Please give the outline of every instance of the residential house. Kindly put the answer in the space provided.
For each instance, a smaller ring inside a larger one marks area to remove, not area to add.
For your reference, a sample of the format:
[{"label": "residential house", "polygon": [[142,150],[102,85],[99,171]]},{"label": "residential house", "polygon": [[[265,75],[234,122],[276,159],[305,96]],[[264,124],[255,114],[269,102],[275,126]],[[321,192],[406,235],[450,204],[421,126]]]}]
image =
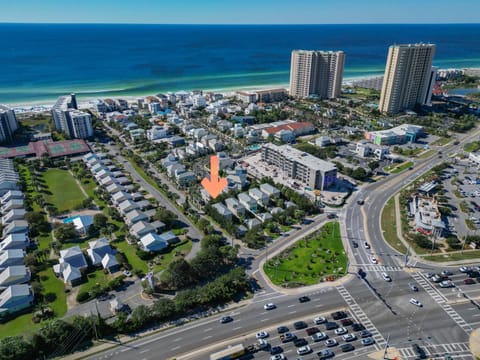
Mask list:
[{"label": "residential house", "polygon": [[81,270],[87,269],[88,265],[80,247],[77,245],[64,250],[60,250],[60,255],[59,264],[54,265],[53,269],[56,275],[62,277],[65,283],[69,283],[73,286],[77,285],[81,282],[82,278]]},{"label": "residential house", "polygon": [[5,269],[6,267],[19,265],[23,265],[24,262],[25,252],[23,249],[7,249],[9,250],[0,251],[0,269]]},{"label": "residential house", "polygon": [[169,243],[159,235],[153,232],[151,232],[141,237],[140,241],[145,252],[146,251],[157,252],[162,250],[168,247]]},{"label": "residential house", "polygon": [[[24,251],[29,245],[30,243],[28,236],[24,233],[12,233],[10,234],[4,238],[4,240],[0,242],[0,251],[9,250],[20,249]],[[10,223],[9,226],[11,225]]]},{"label": "residential house", "polygon": [[3,237],[5,237],[11,234],[21,233],[25,233],[25,235],[28,231],[28,222],[24,220],[14,220],[6,226],[3,230]]},{"label": "residential house", "polygon": [[106,191],[110,194],[114,194],[120,191],[124,191],[127,189],[121,185],[114,183],[106,187]]},{"label": "residential house", "polygon": [[93,225],[93,216],[91,215],[81,215],[66,219],[62,222],[66,223],[72,223],[79,234],[85,237],[88,233],[89,228]]},{"label": "residential house", "polygon": [[238,194],[238,199],[241,204],[249,211],[254,212],[256,212],[257,208],[257,204],[256,200],[251,197],[245,192]]},{"label": "residential house", "polygon": [[117,192],[111,196],[111,199],[114,204],[117,205],[121,203],[126,200],[131,200],[132,198],[132,196],[130,194],[123,191],[118,191],[120,192]]},{"label": "residential house", "polygon": [[0,202],[2,205],[7,203],[8,201],[18,199],[24,199],[24,194],[19,190],[9,190],[11,191],[7,191],[0,199]]},{"label": "residential house", "polygon": [[108,270],[109,273],[113,273],[119,271],[120,269],[120,265],[116,258],[113,254],[107,253],[102,259],[101,263],[103,268],[107,270]]},{"label": "residential house", "polygon": [[137,209],[139,209],[139,206],[134,201],[130,200],[125,200],[118,205],[118,209],[120,213],[124,216],[130,211]]},{"label": "residential house", "polygon": [[25,209],[12,209],[6,213],[2,218],[2,225],[6,225],[16,220],[23,220],[26,212]]},{"label": "residential house", "polygon": [[144,221],[148,222],[149,218],[145,213],[137,209],[134,209],[126,214],[125,217],[126,224],[130,226],[140,221]]},{"label": "residential house", "polygon": [[238,218],[245,215],[245,208],[237,199],[233,198],[227,198],[226,200],[225,198],[225,203],[228,210],[232,213]]},{"label": "residential house", "polygon": [[232,213],[226,206],[221,203],[217,203],[211,206],[224,218],[228,220],[230,220],[232,217]]},{"label": "residential house", "polygon": [[117,179],[110,176],[107,176],[99,181],[101,186],[105,187],[110,185],[114,183],[119,183],[119,181]]},{"label": "residential house", "polygon": [[10,210],[15,209],[23,209],[24,205],[24,203],[23,199],[10,199],[10,200],[4,203],[5,204],[1,206],[0,211],[1,213],[5,214],[9,212]]},{"label": "residential house", "polygon": [[19,284],[26,283],[30,280],[31,276],[30,270],[24,265],[18,265],[16,266],[10,266],[6,268],[2,271],[0,271],[0,289],[13,285]]},{"label": "residential house", "polygon": [[25,285],[14,285],[10,286],[1,293],[0,294],[0,317],[6,317],[11,314],[15,313],[32,306],[34,301],[34,294],[31,286],[23,284]]},{"label": "residential house", "polygon": [[106,254],[114,255],[114,249],[110,245],[107,239],[104,237],[93,241],[88,242],[89,246],[87,250],[87,254],[91,260],[93,266],[99,266]]},{"label": "residential house", "polygon": [[155,229],[151,224],[144,221],[140,221],[136,223],[129,230],[132,235],[138,239],[147,234],[153,232],[155,232]]},{"label": "residential house", "polygon": [[257,226],[261,225],[261,223],[258,219],[254,218],[250,219],[247,219],[245,223],[247,227],[249,230]]},{"label": "residential house", "polygon": [[252,199],[253,198],[260,206],[267,206],[269,202],[269,196],[264,193],[257,188],[255,187],[256,188],[251,188],[248,193]]},{"label": "residential house", "polygon": [[272,219],[272,215],[269,213],[261,213],[254,215],[263,223],[268,220]]},{"label": "residential house", "polygon": [[190,171],[186,171],[177,175],[176,178],[177,184],[181,187],[185,187],[195,182],[196,181],[196,177],[194,173]]},{"label": "residential house", "polygon": [[260,190],[270,198],[278,198],[280,195],[280,190],[268,183],[264,183],[259,186]]},{"label": "residential house", "polygon": [[144,138],[145,140],[145,130],[143,129],[134,129],[129,131],[131,139],[133,142],[142,141]]}]

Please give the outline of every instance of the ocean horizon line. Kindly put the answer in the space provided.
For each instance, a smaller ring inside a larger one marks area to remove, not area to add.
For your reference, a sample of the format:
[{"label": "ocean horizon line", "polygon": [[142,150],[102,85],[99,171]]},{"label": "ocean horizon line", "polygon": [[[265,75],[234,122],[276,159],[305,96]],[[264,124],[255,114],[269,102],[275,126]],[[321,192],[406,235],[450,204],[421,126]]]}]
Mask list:
[{"label": "ocean horizon line", "polygon": [[359,25],[363,26],[387,25],[397,26],[402,25],[424,25],[428,26],[437,25],[480,25],[480,22],[447,22],[443,23],[431,22],[417,22],[407,23],[403,22],[375,23],[343,23],[339,22],[333,23],[151,23],[129,22],[117,23],[119,22],[20,22],[0,21],[0,25],[6,24],[31,25],[143,25],[188,26],[324,26],[322,25],[333,26],[337,25],[342,26],[354,25],[353,26]]}]

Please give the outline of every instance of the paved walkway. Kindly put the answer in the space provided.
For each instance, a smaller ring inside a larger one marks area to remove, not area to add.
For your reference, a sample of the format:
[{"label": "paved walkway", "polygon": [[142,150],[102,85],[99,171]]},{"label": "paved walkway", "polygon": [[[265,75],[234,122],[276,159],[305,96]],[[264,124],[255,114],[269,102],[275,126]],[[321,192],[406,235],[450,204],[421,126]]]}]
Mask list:
[{"label": "paved walkway", "polygon": [[469,342],[470,350],[475,358],[480,358],[480,328],[478,328],[471,333]]}]

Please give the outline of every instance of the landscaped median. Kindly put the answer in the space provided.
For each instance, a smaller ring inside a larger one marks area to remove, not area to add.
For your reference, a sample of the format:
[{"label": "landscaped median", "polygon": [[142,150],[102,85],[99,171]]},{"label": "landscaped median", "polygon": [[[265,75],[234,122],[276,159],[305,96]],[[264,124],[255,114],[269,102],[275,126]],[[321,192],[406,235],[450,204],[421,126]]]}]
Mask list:
[{"label": "landscaped median", "polygon": [[346,274],[347,255],[344,250],[341,238],[339,222],[329,222],[323,226],[320,230],[298,241],[293,245],[267,261],[264,265],[264,270],[267,275],[274,284],[285,287],[296,287],[316,284],[323,281],[332,280],[338,277]]},{"label": "landscaped median", "polygon": [[389,171],[390,173],[395,174],[399,173],[414,165],[413,162],[409,161],[410,162],[403,163],[399,165],[398,165],[390,170]]}]

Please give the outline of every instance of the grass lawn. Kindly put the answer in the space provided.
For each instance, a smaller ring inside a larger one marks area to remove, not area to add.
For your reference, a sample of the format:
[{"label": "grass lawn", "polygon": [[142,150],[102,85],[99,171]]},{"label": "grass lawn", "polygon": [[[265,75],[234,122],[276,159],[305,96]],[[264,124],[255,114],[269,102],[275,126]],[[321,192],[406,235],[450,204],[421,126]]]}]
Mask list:
[{"label": "grass lawn", "polygon": [[66,296],[65,291],[65,286],[62,280],[58,279],[55,275],[52,267],[48,267],[47,269],[40,272],[39,273],[40,280],[44,290],[43,292],[44,294],[51,293],[55,293],[57,297],[54,301],[48,304],[49,308],[50,306],[54,312],[56,317],[61,317],[66,313],[67,309]]},{"label": "grass lawn", "polygon": [[431,145],[443,146],[446,145],[452,141],[452,138],[442,137],[441,138],[433,142]]},{"label": "grass lawn", "polygon": [[336,222],[328,222],[321,230],[306,238],[300,240],[295,244],[270,260],[265,263],[264,268],[267,275],[274,284],[279,285],[296,286],[317,284],[323,278],[330,275],[344,275],[346,270],[346,264],[347,260],[341,239],[339,224]]},{"label": "grass lawn", "polygon": [[480,250],[465,250],[463,254],[461,252],[457,253],[449,254],[440,254],[433,256],[425,256],[421,257],[426,260],[439,262],[452,261],[458,261],[463,260],[480,258]]},{"label": "grass lawn", "polygon": [[68,171],[60,169],[48,169],[43,175],[44,180],[48,186],[49,190],[52,194],[45,194],[45,200],[55,206],[59,212],[63,212],[71,210],[76,206],[81,204],[85,197],[83,193],[72,176]]},{"label": "grass lawn", "polygon": [[27,314],[20,315],[13,319],[3,324],[0,324],[0,340],[7,337],[12,336],[25,335],[32,334],[39,329],[42,325],[41,323],[37,324],[32,322],[32,313],[25,313]]},{"label": "grass lawn", "polygon": [[395,249],[401,253],[406,253],[407,249],[401,240],[397,237],[396,226],[396,220],[395,201],[392,196],[386,203],[382,212],[381,219],[381,225],[384,237],[387,242]]},{"label": "grass lawn", "polygon": [[389,171],[393,174],[399,173],[414,165],[413,162],[409,162],[411,161],[407,162],[397,166],[391,171]]},{"label": "grass lawn", "polygon": [[182,242],[177,245],[177,246],[172,248],[172,250],[167,253],[163,254],[161,254],[163,258],[162,259],[160,264],[156,265],[155,264],[154,270],[155,272],[159,272],[167,268],[170,263],[179,256],[175,255],[178,251],[186,255],[187,254],[191,251],[192,246],[192,242],[190,241],[185,241],[184,243]]},{"label": "grass lawn", "polygon": [[120,251],[125,254],[126,257],[133,269],[137,269],[142,270],[145,274],[148,270],[147,261],[142,260],[136,255],[136,251],[133,245],[128,244],[125,240],[123,240],[118,242],[114,242],[113,245]]},{"label": "grass lawn", "polygon": [[475,142],[468,143],[464,145],[464,151],[467,152],[475,152],[478,150],[480,150],[480,141],[473,141]]},{"label": "grass lawn", "polygon": [[427,158],[437,153],[437,151],[432,149],[430,150],[429,150],[425,152],[418,156],[420,158]]},{"label": "grass lawn", "polygon": [[103,272],[103,270],[95,270],[97,271],[87,274],[87,282],[82,284],[80,289],[79,292],[87,292],[93,288],[96,284],[105,285],[106,285],[108,281],[114,278],[115,276],[108,274],[108,275]]}]

